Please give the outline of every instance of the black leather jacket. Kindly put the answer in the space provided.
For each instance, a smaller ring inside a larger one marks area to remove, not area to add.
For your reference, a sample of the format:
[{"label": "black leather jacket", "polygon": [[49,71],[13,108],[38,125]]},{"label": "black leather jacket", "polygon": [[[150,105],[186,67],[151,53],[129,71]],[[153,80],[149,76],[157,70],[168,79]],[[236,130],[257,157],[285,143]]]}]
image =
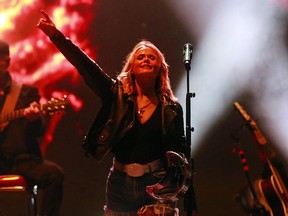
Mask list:
[{"label": "black leather jacket", "polygon": [[[92,155],[96,160],[101,161],[103,158],[133,125],[134,121],[134,110],[135,98],[124,93],[120,81],[111,78],[90,58],[68,38],[67,38],[59,31],[51,40],[71,64],[75,66],[84,79],[86,83],[102,100],[102,107],[86,136],[82,145],[88,155]],[[178,103],[167,101],[163,97],[162,101],[163,149],[164,152],[170,150],[178,152],[188,153],[189,149],[185,144],[183,121],[183,113],[181,105]]]}]

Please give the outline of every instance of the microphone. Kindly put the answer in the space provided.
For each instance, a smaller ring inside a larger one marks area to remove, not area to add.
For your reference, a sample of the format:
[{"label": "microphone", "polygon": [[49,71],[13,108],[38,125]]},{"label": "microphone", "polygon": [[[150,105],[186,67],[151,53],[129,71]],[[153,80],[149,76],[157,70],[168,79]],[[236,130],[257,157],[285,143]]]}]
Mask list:
[{"label": "microphone", "polygon": [[184,46],[183,53],[184,57],[183,55],[183,62],[186,69],[186,70],[189,69],[190,69],[190,67],[192,56],[193,48],[192,44],[188,43],[187,42]]}]

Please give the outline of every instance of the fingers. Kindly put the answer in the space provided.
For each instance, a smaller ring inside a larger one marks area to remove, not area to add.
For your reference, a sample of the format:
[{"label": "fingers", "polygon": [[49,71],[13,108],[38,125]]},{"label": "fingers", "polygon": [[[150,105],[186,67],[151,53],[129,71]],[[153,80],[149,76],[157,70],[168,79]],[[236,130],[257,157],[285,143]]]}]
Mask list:
[{"label": "fingers", "polygon": [[50,17],[48,15],[44,10],[40,10],[41,14],[44,16],[47,21],[51,21]]},{"label": "fingers", "polygon": [[40,111],[40,107],[39,103],[35,102],[32,102],[29,107],[28,109],[27,107],[27,111],[30,113],[39,113]]},{"label": "fingers", "polygon": [[33,102],[29,105],[30,106],[24,109],[24,114],[25,118],[29,120],[29,121],[33,121],[39,118],[40,116],[41,111],[40,108],[40,104],[36,102]]},{"label": "fingers", "polygon": [[50,25],[55,26],[55,25],[52,20],[51,20],[49,16],[44,10],[40,10],[40,11],[43,16],[43,18],[40,18],[38,23],[37,26],[39,27],[41,24],[46,23]]},{"label": "fingers", "polygon": [[43,16],[44,17],[40,18],[37,24],[37,27],[43,31],[47,36],[52,37],[57,33],[57,29],[55,25],[52,20],[51,20],[49,16],[44,10],[40,10],[40,11]]},{"label": "fingers", "polygon": [[39,109],[40,108],[40,104],[35,101],[31,103],[30,106],[30,107]]},{"label": "fingers", "polygon": [[29,120],[30,121],[34,121],[40,118],[41,114],[40,116],[41,113],[38,107],[30,107],[32,106],[29,107],[24,110],[24,114],[25,118]]}]

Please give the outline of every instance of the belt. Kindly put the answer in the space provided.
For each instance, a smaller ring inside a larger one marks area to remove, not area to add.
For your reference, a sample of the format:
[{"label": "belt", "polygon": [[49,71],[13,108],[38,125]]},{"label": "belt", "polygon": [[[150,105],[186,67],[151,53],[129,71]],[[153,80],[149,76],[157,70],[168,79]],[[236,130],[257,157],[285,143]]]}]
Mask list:
[{"label": "belt", "polygon": [[114,158],[113,161],[113,168],[117,170],[125,173],[129,176],[134,177],[139,177],[147,173],[153,172],[163,167],[163,163],[162,160],[158,159],[149,163],[145,164],[131,163],[133,164],[123,164],[119,162]]}]

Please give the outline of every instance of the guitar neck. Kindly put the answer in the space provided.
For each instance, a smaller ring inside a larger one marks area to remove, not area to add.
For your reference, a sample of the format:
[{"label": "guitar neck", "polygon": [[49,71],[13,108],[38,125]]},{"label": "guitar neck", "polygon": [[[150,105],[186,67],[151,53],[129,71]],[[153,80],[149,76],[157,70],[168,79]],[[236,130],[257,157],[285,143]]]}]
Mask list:
[{"label": "guitar neck", "polygon": [[[62,111],[65,110],[68,103],[67,98],[67,96],[64,96],[64,98],[55,99],[55,98],[50,99],[46,104],[40,104],[40,106],[39,108],[41,112],[45,111],[49,113],[49,114],[53,114],[56,112]],[[0,114],[0,125],[4,123],[7,123],[13,120],[20,118],[24,116],[24,112],[27,107],[25,108],[19,109],[8,113]]]},{"label": "guitar neck", "polygon": [[24,116],[24,112],[25,108],[21,109],[8,113],[2,114],[0,116],[0,124],[12,121],[13,120],[20,118]]},{"label": "guitar neck", "polygon": [[248,114],[238,102],[234,102],[234,105],[240,113],[244,119],[248,122],[251,129],[257,141],[260,145],[265,145],[267,144],[267,140],[260,130],[259,129],[257,125],[255,120]]}]

